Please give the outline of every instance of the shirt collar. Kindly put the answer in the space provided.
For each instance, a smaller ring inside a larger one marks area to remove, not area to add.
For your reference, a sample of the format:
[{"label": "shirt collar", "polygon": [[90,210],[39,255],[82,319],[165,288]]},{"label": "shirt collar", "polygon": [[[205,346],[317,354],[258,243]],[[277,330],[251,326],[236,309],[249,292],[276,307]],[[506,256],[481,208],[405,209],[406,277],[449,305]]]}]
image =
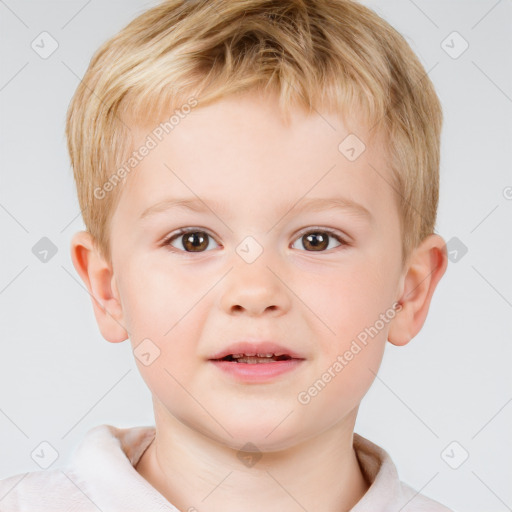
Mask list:
[{"label": "shirt collar", "polygon": [[134,467],[155,436],[155,427],[143,426],[128,428],[119,428],[109,425],[98,425],[87,432],[84,438],[72,455],[70,466],[71,473],[70,477],[91,502],[95,504],[99,510],[113,510],[127,512],[139,512],[143,510],[149,510],[157,512],[179,512],[177,508],[172,505],[150,484],[138,473]]},{"label": "shirt collar", "polygon": [[[70,477],[87,498],[101,510],[122,510],[126,512],[138,512],[145,509],[160,512],[180,512],[170,503],[136,471],[135,467],[144,452],[155,438],[155,426],[143,426],[127,428],[119,428],[104,424],[91,428],[73,453],[69,467],[71,472]],[[361,469],[370,487],[366,493],[350,512],[386,512],[395,511],[398,503],[402,502],[401,489],[397,471],[387,452],[364,437],[354,433],[353,444]]]}]

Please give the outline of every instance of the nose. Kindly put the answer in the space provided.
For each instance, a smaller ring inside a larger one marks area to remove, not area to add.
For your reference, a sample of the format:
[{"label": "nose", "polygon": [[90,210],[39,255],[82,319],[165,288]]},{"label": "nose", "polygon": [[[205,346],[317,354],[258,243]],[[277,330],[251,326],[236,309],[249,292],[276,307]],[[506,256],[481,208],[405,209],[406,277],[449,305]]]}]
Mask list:
[{"label": "nose", "polygon": [[221,305],[223,310],[229,314],[244,314],[252,316],[258,316],[264,314],[270,314],[274,316],[280,316],[286,313],[290,307],[290,291],[285,284],[286,280],[281,277],[276,269],[269,266],[267,261],[261,258],[250,264],[242,260],[237,262],[225,278],[222,292]]}]

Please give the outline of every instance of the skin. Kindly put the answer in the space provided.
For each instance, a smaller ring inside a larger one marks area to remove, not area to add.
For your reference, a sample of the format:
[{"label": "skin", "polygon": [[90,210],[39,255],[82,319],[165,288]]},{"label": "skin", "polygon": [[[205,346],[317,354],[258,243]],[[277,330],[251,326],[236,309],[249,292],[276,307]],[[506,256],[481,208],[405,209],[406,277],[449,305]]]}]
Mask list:
[{"label": "skin", "polygon": [[[148,337],[161,353],[148,367],[135,358],[139,369],[153,396],[156,436],[135,469],[179,510],[220,511],[348,511],[358,502],[370,486],[361,472],[352,444],[358,406],[374,380],[387,342],[404,346],[419,332],[426,318],[433,293],[447,266],[445,242],[439,235],[430,235],[414,251],[405,266],[401,267],[399,216],[394,192],[379,174],[389,179],[384,144],[371,140],[361,126],[355,133],[368,147],[353,163],[338,150],[338,145],[350,133],[340,117],[326,113],[309,115],[296,107],[289,126],[282,122],[275,97],[248,93],[194,109],[138,166],[124,183],[120,200],[112,218],[111,244],[112,265],[100,257],[88,232],[76,233],[71,243],[72,262],[92,295],[94,312],[103,337],[114,344],[129,339],[134,349]],[[206,359],[235,340],[244,340],[249,336],[276,341],[302,354],[305,360],[298,369],[261,384],[237,382]],[[297,401],[298,394],[308,389],[349,348],[356,336],[392,307],[396,301],[402,308],[307,405]],[[371,221],[349,210],[301,210],[303,199],[345,196],[369,209]],[[176,208],[140,219],[142,211],[169,197],[197,197],[212,207],[201,213]],[[184,227],[200,228],[208,233],[203,252],[186,252],[180,235],[167,247],[162,241],[169,235]],[[302,235],[325,233],[322,228],[332,228],[346,243],[329,238],[329,245],[315,252]],[[250,265],[235,250],[250,235],[264,248],[262,254]],[[263,456],[249,468],[237,456],[246,442],[252,442]],[[151,130],[133,126],[140,144]]]}]

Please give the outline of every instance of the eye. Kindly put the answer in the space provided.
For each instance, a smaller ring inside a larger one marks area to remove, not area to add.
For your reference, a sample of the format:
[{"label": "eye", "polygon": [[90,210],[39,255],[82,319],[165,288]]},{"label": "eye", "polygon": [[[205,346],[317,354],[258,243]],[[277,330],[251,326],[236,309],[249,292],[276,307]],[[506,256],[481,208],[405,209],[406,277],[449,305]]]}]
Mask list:
[{"label": "eye", "polygon": [[[198,228],[183,228],[168,236],[161,245],[174,247],[182,252],[189,253],[206,252],[210,246],[210,242],[213,238],[209,233]],[[302,246],[309,252],[324,252],[329,249],[333,248],[329,240],[333,239],[339,243],[336,247],[349,245],[340,235],[331,230],[323,228],[315,228],[305,232],[296,240],[302,242]],[[179,244],[177,247],[175,243]]]},{"label": "eye", "polygon": [[204,252],[210,244],[209,241],[214,239],[206,232],[196,228],[190,228],[186,229],[181,229],[177,232],[172,234],[164,240],[163,245],[177,247],[172,243],[175,239],[182,246],[177,248],[183,252],[187,252],[191,253],[196,252]]},{"label": "eye", "polygon": [[297,239],[302,242],[302,246],[309,252],[321,252],[334,247],[330,247],[329,239],[333,238],[338,242],[338,246],[349,245],[342,237],[333,231],[320,228],[316,228],[305,232]]}]

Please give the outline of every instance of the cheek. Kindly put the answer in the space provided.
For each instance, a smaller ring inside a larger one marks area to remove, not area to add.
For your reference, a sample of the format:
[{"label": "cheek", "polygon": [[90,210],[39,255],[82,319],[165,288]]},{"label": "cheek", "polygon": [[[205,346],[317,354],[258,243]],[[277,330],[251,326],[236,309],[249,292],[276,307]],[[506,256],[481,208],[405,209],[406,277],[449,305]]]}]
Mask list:
[{"label": "cheek", "polygon": [[[167,387],[177,385],[170,374],[180,382],[184,380],[197,362],[197,347],[192,341],[200,338],[201,323],[197,319],[207,312],[208,300],[200,300],[208,289],[208,283],[195,281],[190,274],[174,272],[166,266],[133,261],[130,265],[124,265],[120,272],[119,289],[122,299],[124,322],[130,334],[131,345],[141,374],[150,388],[156,392],[155,386],[165,383]],[[149,353],[151,357],[139,357],[139,353]],[[147,359],[153,361],[146,366]]]},{"label": "cheek", "polygon": [[315,286],[309,285],[309,296],[311,300],[308,305],[322,321],[313,318],[313,322],[317,324],[313,332],[323,333],[317,337],[318,347],[318,356],[317,363],[301,395],[296,398],[302,406],[307,406],[313,417],[326,416],[326,423],[337,421],[339,417],[357,406],[372,384],[382,360],[389,326],[395,313],[389,300],[389,283],[379,279],[380,272],[374,267],[370,272],[367,266],[362,266],[355,270],[353,266],[331,274],[329,282],[319,283]]},{"label": "cheek", "polygon": [[[327,341],[327,346],[335,350],[340,350],[367,328],[372,326],[389,310],[393,303],[393,273],[383,268],[383,262],[374,258],[350,264],[334,267],[328,272],[310,279],[297,281],[295,290],[300,290],[298,294],[313,313],[312,319],[316,323],[320,322]],[[377,330],[387,332],[388,324],[382,325],[379,321]]]},{"label": "cheek", "polygon": [[207,289],[207,285],[192,273],[184,271],[179,271],[180,266],[173,267],[163,258],[149,260],[145,258],[133,259],[119,270],[122,275],[120,287],[124,315],[130,331],[140,334],[150,333],[157,338],[168,339],[175,328],[194,306]]}]

